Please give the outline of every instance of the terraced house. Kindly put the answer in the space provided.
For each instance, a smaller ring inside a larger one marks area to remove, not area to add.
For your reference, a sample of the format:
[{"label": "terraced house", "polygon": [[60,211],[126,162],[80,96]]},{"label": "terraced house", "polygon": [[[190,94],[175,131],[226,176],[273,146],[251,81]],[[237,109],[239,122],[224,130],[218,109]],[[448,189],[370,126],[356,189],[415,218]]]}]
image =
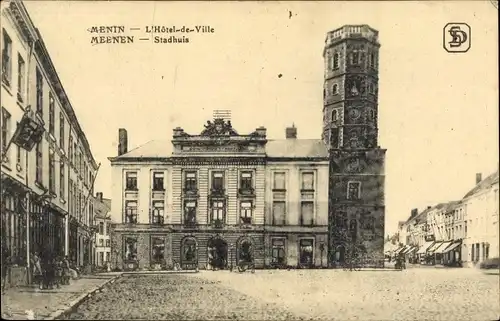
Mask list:
[{"label": "terraced house", "polygon": [[217,117],[207,123],[200,134],[189,134],[180,128],[174,129],[172,141],[152,141],[128,152],[127,147],[127,133],[124,128],[119,131],[119,156],[110,158],[113,175],[113,186],[112,221],[121,223],[112,224],[112,247],[118,250],[112,254],[112,264],[124,269],[147,268],[169,268],[177,263],[184,269],[207,268],[228,268],[242,262],[253,262],[257,268],[280,265],[311,267],[326,263],[328,160],[326,148],[321,140],[297,140],[297,128],[287,128],[286,139],[267,140],[265,128],[260,127],[250,134],[240,135],[228,120]]},{"label": "terraced house", "polygon": [[92,189],[97,169],[97,165],[84,132],[60,80],[40,33],[35,26],[22,2],[16,0],[2,3],[1,11],[2,27],[1,132],[2,157],[1,164],[2,245],[8,248],[12,284],[25,283],[29,268],[29,256],[34,253],[45,254],[69,255],[78,266],[90,263],[92,247],[91,239],[92,203],[86,201]]}]

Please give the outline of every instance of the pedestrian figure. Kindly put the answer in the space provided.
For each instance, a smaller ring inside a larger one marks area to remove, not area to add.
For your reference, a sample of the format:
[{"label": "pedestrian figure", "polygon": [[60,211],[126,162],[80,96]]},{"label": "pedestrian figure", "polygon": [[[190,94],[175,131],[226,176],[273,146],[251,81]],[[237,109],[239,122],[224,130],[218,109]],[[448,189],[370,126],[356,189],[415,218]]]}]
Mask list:
[{"label": "pedestrian figure", "polygon": [[43,279],[43,271],[41,266],[41,262],[39,256],[35,253],[33,253],[32,258],[32,268],[33,282],[39,286],[39,289],[43,289],[44,284]]},{"label": "pedestrian figure", "polygon": [[2,280],[2,295],[5,291],[7,282],[8,282],[7,278],[9,266],[9,255],[6,243],[2,239],[2,256],[1,260]]},{"label": "pedestrian figure", "polygon": [[57,288],[60,288],[60,285],[64,284],[63,281],[63,265],[62,260],[60,256],[58,256],[58,257],[54,259],[55,274],[55,278],[54,282]]},{"label": "pedestrian figure", "polygon": [[42,267],[44,271],[44,286],[48,289],[53,289],[54,282],[55,276],[55,272],[54,261],[53,256],[51,252],[46,252],[46,253],[43,258],[43,263]]}]

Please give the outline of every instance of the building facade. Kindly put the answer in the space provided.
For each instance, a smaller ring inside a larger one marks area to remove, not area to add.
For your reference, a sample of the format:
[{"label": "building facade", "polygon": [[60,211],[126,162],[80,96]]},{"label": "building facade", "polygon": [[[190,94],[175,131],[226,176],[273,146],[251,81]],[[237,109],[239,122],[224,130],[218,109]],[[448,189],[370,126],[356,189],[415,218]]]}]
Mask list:
[{"label": "building facade", "polygon": [[[437,264],[442,265],[472,267],[488,258],[499,257],[499,229],[498,222],[499,218],[498,181],[498,171],[483,180],[481,174],[476,174],[476,185],[461,200],[441,203],[427,209],[420,214],[416,214],[414,209],[410,217],[400,230],[405,237],[405,246],[400,248],[400,253],[405,253],[410,246],[419,246],[417,253],[420,263],[427,264]],[[416,220],[419,217],[425,217],[425,219]]]},{"label": "building facade", "polygon": [[[2,225],[3,244],[9,249],[11,269],[13,283],[19,278],[26,278],[29,254],[36,253],[43,256],[54,255],[70,255],[77,264],[82,265],[90,258],[90,209],[92,205],[87,200],[96,174],[97,166],[84,133],[55,70],[42,38],[21,1],[2,1],[2,51],[1,134],[2,158]],[[32,149],[12,142],[24,138],[18,131],[26,118],[40,130],[40,135]]]},{"label": "building facade", "polygon": [[480,263],[489,258],[496,258],[500,257],[499,248],[500,241],[499,236],[499,170],[490,175],[483,180],[481,174],[476,174],[476,186],[467,193],[461,201],[463,210],[464,222],[464,237],[463,247],[464,253],[463,257],[464,265],[472,267]]},{"label": "building facade", "polygon": [[103,193],[99,192],[92,198],[94,214],[94,231],[95,235],[94,246],[94,256],[93,261],[97,267],[105,267],[111,259],[111,253],[110,224],[111,222],[109,214],[111,210],[111,200],[103,197]]},{"label": "building facade", "polygon": [[379,51],[378,32],[366,25],[344,26],[328,33],[323,54],[325,65],[323,120],[323,140],[329,151],[330,162],[329,203],[329,230],[328,259],[330,266],[340,266],[354,257],[363,256],[372,266],[383,266],[384,252],[384,231],[385,217],[384,188],[385,178],[384,174],[385,150],[378,147],[378,75]]},{"label": "building facade", "polygon": [[320,140],[302,140],[296,138],[296,128],[287,128],[287,139],[267,140],[265,128],[260,127],[248,135],[239,135],[229,121],[217,117],[198,135],[189,134],[180,128],[175,128],[171,142],[152,141],[127,153],[127,132],[122,128],[119,132],[119,156],[110,158],[113,175],[113,188],[112,221],[112,265],[124,269],[147,268],[170,268],[177,264],[184,269],[219,269],[230,268],[242,262],[253,262],[256,268],[276,266],[291,266],[314,267],[326,262],[327,202],[327,187],[328,161],[325,147]]}]

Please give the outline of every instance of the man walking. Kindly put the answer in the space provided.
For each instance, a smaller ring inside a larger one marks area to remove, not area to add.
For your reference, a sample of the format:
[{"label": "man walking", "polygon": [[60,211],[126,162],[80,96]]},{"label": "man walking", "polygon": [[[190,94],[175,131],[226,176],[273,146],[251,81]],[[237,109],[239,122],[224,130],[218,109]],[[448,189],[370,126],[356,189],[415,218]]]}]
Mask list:
[{"label": "man walking", "polygon": [[2,276],[2,294],[4,294],[8,280],[7,280],[9,265],[9,255],[6,242],[5,241],[3,235],[5,234],[2,234],[2,241],[1,245],[2,249],[1,268]]}]

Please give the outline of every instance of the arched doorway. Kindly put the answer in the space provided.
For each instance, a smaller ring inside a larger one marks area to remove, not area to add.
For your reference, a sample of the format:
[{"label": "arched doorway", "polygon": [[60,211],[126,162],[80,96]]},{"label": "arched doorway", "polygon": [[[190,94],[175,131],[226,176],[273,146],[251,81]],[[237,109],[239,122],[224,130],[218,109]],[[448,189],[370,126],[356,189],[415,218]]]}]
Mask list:
[{"label": "arched doorway", "polygon": [[228,246],[226,241],[219,237],[214,237],[208,241],[208,268],[217,269],[224,269],[227,265],[228,250]]},{"label": "arched doorway", "polygon": [[334,261],[335,265],[338,265],[345,262],[345,246],[343,245],[338,245],[335,250],[334,257]]},{"label": "arched doorway", "polygon": [[181,247],[181,263],[182,269],[196,269],[198,265],[198,245],[196,239],[193,237],[187,237],[183,239]]},{"label": "arched doorway", "polygon": [[243,263],[252,263],[254,260],[253,245],[251,240],[247,238],[243,238],[238,241],[237,254],[237,264]]}]

